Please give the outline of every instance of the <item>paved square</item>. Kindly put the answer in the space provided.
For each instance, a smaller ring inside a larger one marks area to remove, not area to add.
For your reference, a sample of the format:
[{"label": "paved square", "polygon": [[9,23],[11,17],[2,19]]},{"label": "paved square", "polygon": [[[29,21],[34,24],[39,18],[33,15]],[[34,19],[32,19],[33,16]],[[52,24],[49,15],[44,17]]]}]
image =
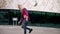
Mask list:
[{"label": "paved square", "polygon": [[[0,25],[0,34],[24,34],[24,30],[20,27],[22,26],[14,26],[4,25]],[[43,27],[39,27],[31,26],[27,26],[34,29],[33,30],[31,33],[32,34],[60,34],[60,28],[55,28]],[[30,31],[27,30],[27,34],[30,34],[28,32]]]}]

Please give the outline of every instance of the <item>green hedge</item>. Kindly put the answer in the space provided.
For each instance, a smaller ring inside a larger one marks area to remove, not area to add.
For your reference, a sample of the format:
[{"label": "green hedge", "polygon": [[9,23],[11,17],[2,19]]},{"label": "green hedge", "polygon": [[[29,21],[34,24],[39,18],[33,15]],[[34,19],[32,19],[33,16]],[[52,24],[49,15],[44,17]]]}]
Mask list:
[{"label": "green hedge", "polygon": [[[28,10],[29,13],[29,16],[30,16],[30,21],[33,25],[34,23],[47,24],[47,23],[49,24],[49,23],[52,23],[52,24],[60,24],[60,13],[44,12],[44,11],[31,11],[31,10]],[[2,12],[5,12],[3,14],[0,14],[0,15],[3,15],[4,19],[8,19],[8,21],[12,22],[12,19],[13,17],[18,17],[19,20],[21,16],[21,14],[19,10],[14,10],[14,9],[0,9],[0,13]],[[1,18],[2,16],[0,16]],[[3,19],[3,18],[2,18]],[[9,18],[9,19],[8,18]],[[1,20],[1,19],[0,19]],[[10,20],[11,20],[11,21]]]}]

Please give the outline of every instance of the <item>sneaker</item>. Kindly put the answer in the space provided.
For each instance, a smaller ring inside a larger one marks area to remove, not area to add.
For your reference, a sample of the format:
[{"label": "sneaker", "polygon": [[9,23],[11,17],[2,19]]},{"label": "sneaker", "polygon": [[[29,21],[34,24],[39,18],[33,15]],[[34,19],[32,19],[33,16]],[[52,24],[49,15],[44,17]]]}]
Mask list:
[{"label": "sneaker", "polygon": [[30,34],[32,31],[32,29],[30,29],[29,32]]}]

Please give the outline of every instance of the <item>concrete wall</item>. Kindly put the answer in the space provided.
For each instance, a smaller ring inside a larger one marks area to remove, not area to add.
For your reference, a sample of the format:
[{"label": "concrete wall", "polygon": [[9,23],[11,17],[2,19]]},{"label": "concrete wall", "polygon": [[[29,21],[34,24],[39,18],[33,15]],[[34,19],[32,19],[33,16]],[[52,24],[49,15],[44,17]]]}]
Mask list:
[{"label": "concrete wall", "polygon": [[[18,4],[22,4],[23,6],[29,10],[32,10],[43,11],[55,12],[60,13],[60,0],[0,0],[0,9],[18,9],[17,6]],[[35,5],[36,2],[37,4],[37,6],[33,6]]]}]

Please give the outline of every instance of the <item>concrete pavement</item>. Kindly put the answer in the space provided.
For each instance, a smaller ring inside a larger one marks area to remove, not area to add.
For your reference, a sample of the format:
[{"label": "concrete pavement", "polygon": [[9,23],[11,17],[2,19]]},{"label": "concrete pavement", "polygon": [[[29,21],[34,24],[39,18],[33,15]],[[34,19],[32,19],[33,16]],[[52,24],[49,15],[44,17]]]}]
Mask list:
[{"label": "concrete pavement", "polygon": [[[24,34],[24,30],[20,27],[22,26],[14,26],[4,25],[0,25],[0,34]],[[31,33],[32,34],[60,34],[60,28],[55,28],[43,27],[39,27],[31,26],[27,26],[34,29],[33,30]],[[30,34],[28,32],[30,31],[27,30],[27,34]]]}]

